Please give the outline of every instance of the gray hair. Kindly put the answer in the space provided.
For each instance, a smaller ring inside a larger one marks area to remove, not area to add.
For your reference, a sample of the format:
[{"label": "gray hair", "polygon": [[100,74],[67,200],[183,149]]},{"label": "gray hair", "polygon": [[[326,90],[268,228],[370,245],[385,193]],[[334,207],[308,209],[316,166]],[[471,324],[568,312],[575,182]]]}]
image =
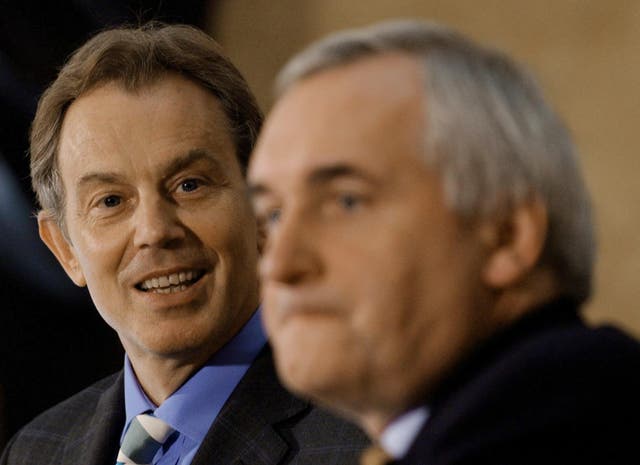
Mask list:
[{"label": "gray hair", "polygon": [[501,52],[482,47],[443,25],[412,20],[383,22],[366,28],[338,33],[314,44],[293,58],[280,73],[276,82],[277,93],[281,94],[297,82],[311,75],[374,55],[397,52],[409,54],[425,65],[425,95],[428,99],[425,136],[426,140],[425,162],[442,176],[446,204],[464,220],[471,222],[508,213],[516,206],[537,196],[546,204],[548,216],[548,233],[541,262],[555,271],[562,294],[579,302],[586,300],[591,292],[595,245],[594,231],[589,197],[578,165],[576,151],[567,131],[557,115],[545,102],[537,84],[529,73]]}]

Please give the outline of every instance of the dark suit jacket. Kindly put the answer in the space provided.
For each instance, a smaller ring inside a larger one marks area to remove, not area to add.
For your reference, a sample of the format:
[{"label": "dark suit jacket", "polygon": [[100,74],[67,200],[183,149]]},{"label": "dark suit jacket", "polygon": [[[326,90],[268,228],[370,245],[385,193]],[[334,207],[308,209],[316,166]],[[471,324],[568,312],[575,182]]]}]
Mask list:
[{"label": "dark suit jacket", "polygon": [[[192,462],[193,465],[213,464],[218,465],[234,464],[259,465],[294,464],[324,465],[356,463],[361,450],[366,446],[366,438],[361,431],[291,395],[280,385],[276,377],[270,349],[266,349],[259,355],[232,394],[211,427]],[[8,445],[0,461],[4,465],[115,465],[119,441],[125,418],[123,383],[121,372],[99,382],[42,414],[21,430]]]},{"label": "dark suit jacket", "polygon": [[540,309],[492,338],[458,367],[427,402],[432,414],[401,464],[442,465],[490,464],[495,465],[583,465],[587,464],[610,465],[640,464],[640,344],[614,328],[608,327],[593,329],[586,327],[577,315],[575,306],[567,301],[557,301]]}]

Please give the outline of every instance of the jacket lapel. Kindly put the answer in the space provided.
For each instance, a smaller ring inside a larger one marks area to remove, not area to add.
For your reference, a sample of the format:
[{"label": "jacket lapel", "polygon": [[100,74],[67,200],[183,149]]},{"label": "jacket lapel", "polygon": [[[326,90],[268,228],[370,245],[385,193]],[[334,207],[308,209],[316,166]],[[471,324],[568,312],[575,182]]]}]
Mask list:
[{"label": "jacket lapel", "polygon": [[293,396],[282,387],[276,376],[270,347],[266,347],[255,360],[228,400],[211,427],[191,465],[206,465],[212,463],[219,465],[275,465],[281,462],[290,450],[290,445],[279,432],[277,424],[299,414],[310,407],[309,403]]},{"label": "jacket lapel", "polygon": [[70,436],[79,438],[66,446],[62,463],[90,465],[114,465],[119,447],[119,440],[125,420],[123,372],[120,372],[114,379],[113,383],[101,394],[94,412],[88,415],[83,415],[73,426],[77,433]]}]

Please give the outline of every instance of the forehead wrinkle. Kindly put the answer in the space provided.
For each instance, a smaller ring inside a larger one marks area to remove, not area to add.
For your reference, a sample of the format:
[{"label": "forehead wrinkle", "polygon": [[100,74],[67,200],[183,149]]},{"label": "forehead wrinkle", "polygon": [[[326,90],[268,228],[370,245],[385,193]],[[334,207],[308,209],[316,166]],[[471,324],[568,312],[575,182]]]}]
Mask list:
[{"label": "forehead wrinkle", "polygon": [[[234,149],[233,142],[226,116],[221,110],[217,101],[212,105],[208,105],[204,108],[189,106],[187,101],[194,89],[171,85],[175,79],[179,85],[185,78],[169,75],[133,92],[113,82],[94,88],[82,95],[71,104],[63,121],[61,142],[71,147],[78,153],[93,151],[128,153],[132,148],[130,141],[131,124],[123,124],[124,120],[103,112],[101,103],[105,98],[116,99],[126,105],[129,111],[139,116],[136,122],[136,131],[144,130],[149,143],[157,147],[169,145],[176,146],[176,142],[189,143],[193,146],[212,145],[214,150],[225,151],[228,143]],[[100,140],[94,137],[95,128],[99,128]],[[67,133],[69,124],[73,124],[73,132]],[[191,119],[198,119],[195,125]]]}]

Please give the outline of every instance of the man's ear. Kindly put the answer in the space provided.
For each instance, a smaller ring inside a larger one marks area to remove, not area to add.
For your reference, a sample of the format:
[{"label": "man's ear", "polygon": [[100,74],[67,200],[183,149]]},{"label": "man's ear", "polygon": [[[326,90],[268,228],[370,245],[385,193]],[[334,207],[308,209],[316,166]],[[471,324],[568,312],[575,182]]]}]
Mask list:
[{"label": "man's ear", "polygon": [[40,211],[38,215],[38,220],[39,234],[41,239],[55,256],[67,274],[77,286],[83,287],[86,286],[86,281],[72,245],[63,232],[57,221],[48,212]]},{"label": "man's ear", "polygon": [[540,198],[536,196],[518,206],[507,216],[496,222],[492,222],[481,226],[485,231],[481,231],[482,237],[490,242],[491,250],[483,271],[483,279],[486,285],[495,289],[503,289],[513,285],[528,275],[540,260],[547,236],[548,218],[546,207]]}]

